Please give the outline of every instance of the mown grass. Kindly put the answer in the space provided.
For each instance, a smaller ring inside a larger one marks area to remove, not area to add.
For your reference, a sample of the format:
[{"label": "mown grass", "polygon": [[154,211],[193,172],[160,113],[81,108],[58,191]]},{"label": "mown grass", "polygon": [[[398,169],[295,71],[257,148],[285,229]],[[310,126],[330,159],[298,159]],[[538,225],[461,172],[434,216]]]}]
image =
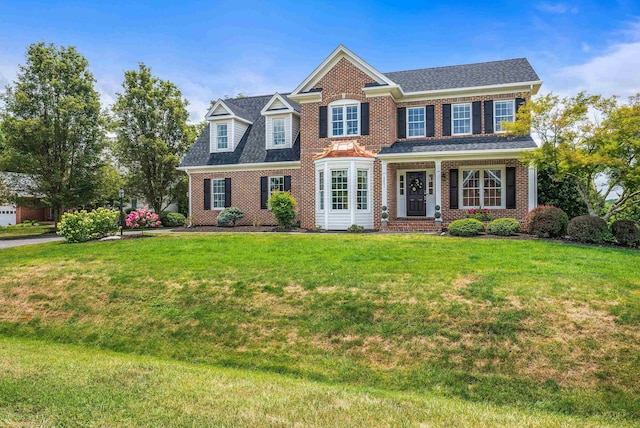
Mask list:
[{"label": "mown grass", "polygon": [[[33,341],[0,338],[0,423],[4,426],[240,426],[280,427],[291,426],[346,427],[409,426],[450,427],[491,427],[498,426],[521,427],[599,427],[614,426],[603,418],[585,418],[523,410],[483,403],[473,403],[426,394],[391,392],[381,390],[329,385],[265,373],[227,369],[91,350],[71,345],[55,345]],[[623,423],[616,426],[632,426]]]},{"label": "mown grass", "polygon": [[277,234],[211,235],[186,234],[125,241],[82,244],[53,244],[0,250],[0,335],[81,344],[112,350],[281,374],[325,383],[432,394],[474,401],[583,416],[597,415],[619,421],[640,419],[640,253],[632,250],[590,247],[538,241],[468,240],[419,235],[281,235]]},{"label": "mown grass", "polygon": [[21,239],[21,238],[41,236],[42,235],[53,233],[55,232],[55,228],[52,226],[42,225],[36,226],[28,225],[13,225],[9,226],[0,227],[0,240]]}]

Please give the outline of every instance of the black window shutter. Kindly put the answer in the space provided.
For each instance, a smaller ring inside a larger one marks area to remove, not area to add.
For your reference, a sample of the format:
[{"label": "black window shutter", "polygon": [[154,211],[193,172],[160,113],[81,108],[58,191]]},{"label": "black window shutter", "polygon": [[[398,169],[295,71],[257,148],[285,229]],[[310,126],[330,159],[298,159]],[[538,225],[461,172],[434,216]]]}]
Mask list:
[{"label": "black window shutter", "polygon": [[515,101],[515,113],[517,113],[520,107],[525,103],[525,99],[521,98],[516,98]]},{"label": "black window shutter", "polygon": [[451,104],[443,104],[442,109],[443,113],[442,122],[442,130],[443,136],[450,136],[451,134]]},{"label": "black window shutter", "polygon": [[211,198],[212,194],[211,185],[211,179],[204,179],[204,210],[211,210]]},{"label": "black window shutter", "polygon": [[400,138],[406,138],[406,110],[405,106],[397,109],[397,137]]},{"label": "black window shutter", "polygon": [[459,200],[458,191],[458,169],[449,169],[449,209],[459,209],[458,198]]},{"label": "black window shutter", "polygon": [[319,138],[326,138],[327,136],[328,125],[327,122],[327,106],[320,106],[319,109]]},{"label": "black window shutter", "polygon": [[425,137],[435,137],[435,118],[434,105],[427,105],[425,109]]},{"label": "black window shutter", "polygon": [[472,103],[472,134],[481,134],[482,130],[481,117],[481,101],[476,101]]},{"label": "black window shutter", "polygon": [[284,176],[284,191],[291,191],[291,176]]},{"label": "black window shutter", "polygon": [[261,194],[260,192],[261,197],[260,201],[261,209],[267,209],[267,203],[269,194],[268,183],[268,177],[264,176],[260,178]]},{"label": "black window shutter", "polygon": [[369,103],[361,103],[360,109],[361,119],[361,135],[369,135]]},{"label": "black window shutter", "polygon": [[506,167],[506,209],[516,209],[516,167]]},{"label": "black window shutter", "polygon": [[493,100],[484,101],[484,122],[485,134],[489,134],[494,132],[493,127],[493,121],[494,123],[493,114]]},{"label": "black window shutter", "polygon": [[225,178],[225,208],[231,206],[231,178]]}]

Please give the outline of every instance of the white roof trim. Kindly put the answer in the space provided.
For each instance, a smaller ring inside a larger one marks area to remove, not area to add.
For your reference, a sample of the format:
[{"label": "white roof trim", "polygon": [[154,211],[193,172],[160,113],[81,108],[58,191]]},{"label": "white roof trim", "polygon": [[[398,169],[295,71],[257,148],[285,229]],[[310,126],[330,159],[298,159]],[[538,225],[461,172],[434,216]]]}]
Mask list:
[{"label": "white roof trim", "polygon": [[253,163],[219,165],[205,165],[197,166],[177,167],[178,170],[184,171],[188,174],[195,173],[216,172],[239,171],[262,170],[285,169],[300,169],[300,161],[286,161],[284,162],[275,162]]},{"label": "white roof trim", "polygon": [[530,91],[535,95],[543,82],[539,80],[538,81],[524,82],[518,82],[503,84],[490,85],[458,88],[452,88],[424,91],[404,92],[400,101],[402,101],[406,98],[431,97],[444,97],[447,95],[455,95],[463,93],[482,93],[486,91],[505,90],[512,90],[519,89],[523,91]]},{"label": "white roof trim", "polygon": [[321,79],[325,74],[331,70],[340,59],[345,58],[353,64],[359,69],[373,78],[379,83],[389,85],[396,85],[394,82],[370,65],[347,48],[341,44],[297,87],[289,96],[296,96],[301,92],[305,92]]},{"label": "white roof trim", "polygon": [[445,159],[503,159],[516,157],[524,152],[531,151],[535,148],[518,148],[516,149],[499,149],[489,150],[483,149],[475,150],[453,151],[422,152],[412,153],[400,153],[378,154],[378,158],[386,160],[390,162],[398,162],[424,160]]},{"label": "white roof trim", "polygon": [[[227,119],[235,119],[246,123],[250,125],[254,123],[253,122],[244,118],[240,117],[233,113],[233,111],[226,105],[222,99],[219,99],[210,109],[206,114],[205,119],[209,121]],[[227,111],[228,115],[213,115],[213,113],[220,105]]]},{"label": "white roof trim", "polygon": [[[281,113],[297,113],[294,108],[283,96],[276,92],[261,111],[261,115]],[[273,111],[269,111],[270,106],[277,100],[278,100],[288,108],[286,109],[277,110]]]}]

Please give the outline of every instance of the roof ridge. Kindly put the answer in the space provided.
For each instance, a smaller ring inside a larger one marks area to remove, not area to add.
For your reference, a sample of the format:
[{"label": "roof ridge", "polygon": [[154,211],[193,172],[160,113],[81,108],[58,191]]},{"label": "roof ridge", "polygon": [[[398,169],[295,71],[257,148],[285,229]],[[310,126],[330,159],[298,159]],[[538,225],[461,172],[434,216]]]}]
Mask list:
[{"label": "roof ridge", "polygon": [[504,62],[519,60],[526,60],[528,63],[528,59],[525,57],[519,57],[517,58],[512,58],[500,60],[487,61],[461,64],[444,66],[432,67],[420,68],[405,70],[400,70],[385,72],[383,74],[399,73],[406,72],[418,71],[429,70],[446,69],[459,67],[463,66],[476,65],[497,63]]},{"label": "roof ridge", "polygon": [[291,92],[277,92],[278,91],[268,94],[258,95],[246,96],[231,98],[220,98],[220,100],[225,101],[231,101],[247,99],[254,98],[268,97],[272,97],[277,93],[281,95],[287,96],[291,94]]}]

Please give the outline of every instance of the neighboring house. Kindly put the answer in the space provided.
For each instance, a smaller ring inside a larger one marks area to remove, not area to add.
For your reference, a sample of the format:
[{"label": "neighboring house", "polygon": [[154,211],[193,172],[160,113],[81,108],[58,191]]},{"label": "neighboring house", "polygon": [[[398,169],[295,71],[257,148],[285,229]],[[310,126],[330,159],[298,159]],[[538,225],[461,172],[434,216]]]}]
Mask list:
[{"label": "neighboring house", "polygon": [[525,58],[465,65],[381,73],[341,44],[291,93],[218,100],[205,117],[209,124],[181,163],[180,169],[188,172],[190,183],[190,210],[196,224],[211,225],[224,207],[237,205],[245,212],[244,223],[274,224],[265,202],[273,190],[290,191],[299,203],[298,217],[303,228],[319,227],[342,231],[354,223],[369,229],[382,229],[382,207],[387,207],[389,230],[438,230],[441,224],[435,219],[438,208],[444,224],[465,216],[469,208],[480,207],[491,209],[495,217],[511,217],[523,221],[528,211],[537,205],[536,170],[518,161],[520,153],[537,147],[531,137],[506,138],[501,131],[502,121],[513,121],[518,107],[539,90],[542,82]]},{"label": "neighboring house", "polygon": [[8,172],[0,172],[0,179],[11,195],[12,200],[17,200],[18,202],[11,203],[7,201],[0,200],[0,226],[4,226],[18,224],[28,220],[45,221],[49,221],[53,219],[51,209],[46,207],[40,202],[41,196],[33,193],[34,184],[32,179],[28,174]]}]

